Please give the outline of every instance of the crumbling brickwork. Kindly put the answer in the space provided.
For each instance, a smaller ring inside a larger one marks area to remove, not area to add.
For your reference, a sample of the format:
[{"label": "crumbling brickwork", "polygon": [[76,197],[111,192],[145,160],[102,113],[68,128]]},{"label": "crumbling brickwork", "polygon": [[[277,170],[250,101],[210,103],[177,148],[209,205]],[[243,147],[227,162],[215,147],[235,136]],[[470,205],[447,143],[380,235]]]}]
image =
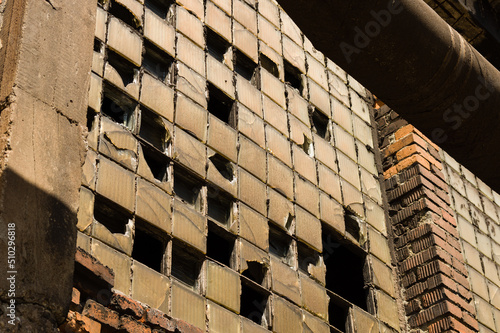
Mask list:
[{"label": "crumbling brickwork", "polygon": [[468,170],[455,161],[451,156],[433,144],[419,132],[386,106],[382,106],[377,112],[377,120],[383,157],[387,192],[395,235],[396,254],[398,259],[400,272],[407,302],[406,310],[411,327],[427,328],[431,332],[453,331],[462,332],[476,331],[483,332],[498,332],[500,319],[497,298],[499,285],[498,262],[499,195]]},{"label": "crumbling brickwork", "polygon": [[[400,330],[396,282],[391,258],[371,124],[371,96],[361,85],[318,51],[274,1],[219,0],[215,1],[112,0],[98,2],[88,114],[88,148],[83,173],[78,221],[78,246],[115,272],[113,291],[205,331],[244,332],[392,332]],[[88,315],[84,309],[81,314],[113,330],[126,329]],[[89,297],[88,307],[103,309],[98,298]],[[80,317],[79,311],[69,314],[67,329]]]},{"label": "crumbling brickwork", "polygon": [[170,318],[160,311],[143,304],[126,296],[121,293],[112,291],[114,284],[114,275],[113,271],[96,260],[79,247],[76,252],[75,265],[75,285],[73,289],[70,309],[66,321],[58,328],[61,333],[77,332],[98,333],[113,330],[122,332],[171,333],[199,333],[203,331],[183,321]]},{"label": "crumbling brickwork", "polygon": [[478,332],[478,325],[469,282],[469,275],[463,255],[457,224],[450,198],[450,189],[443,171],[439,148],[387,106],[383,105],[377,109],[377,120],[380,137],[380,146],[383,157],[384,175],[394,237],[396,255],[406,302],[405,308],[410,328],[431,332]]}]

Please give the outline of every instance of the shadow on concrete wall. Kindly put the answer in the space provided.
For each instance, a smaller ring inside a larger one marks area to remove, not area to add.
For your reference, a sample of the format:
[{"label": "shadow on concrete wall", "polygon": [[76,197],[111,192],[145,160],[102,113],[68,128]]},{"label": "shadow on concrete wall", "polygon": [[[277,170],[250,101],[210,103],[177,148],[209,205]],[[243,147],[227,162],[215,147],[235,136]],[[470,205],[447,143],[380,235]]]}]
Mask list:
[{"label": "shadow on concrete wall", "polygon": [[65,319],[71,299],[76,241],[76,232],[77,214],[57,198],[28,182],[12,170],[6,169],[0,176],[0,298],[0,332],[51,332]]}]

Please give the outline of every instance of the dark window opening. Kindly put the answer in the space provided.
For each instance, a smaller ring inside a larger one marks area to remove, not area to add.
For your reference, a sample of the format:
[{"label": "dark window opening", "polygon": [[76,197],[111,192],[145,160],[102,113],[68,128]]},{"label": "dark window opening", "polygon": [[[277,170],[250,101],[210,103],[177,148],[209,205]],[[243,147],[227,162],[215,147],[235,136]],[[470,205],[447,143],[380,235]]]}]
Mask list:
[{"label": "dark window opening", "polygon": [[136,227],[133,246],[132,258],[138,261],[156,271],[162,273],[162,271],[165,249],[165,242],[157,236],[160,232],[158,230],[152,231],[147,230],[148,226],[148,223],[144,221],[136,221]]},{"label": "dark window opening", "polygon": [[206,41],[208,54],[209,54],[219,61],[223,63],[224,57],[230,46],[229,42],[227,41],[217,33],[208,27],[206,30]]},{"label": "dark window opening", "polygon": [[299,270],[309,275],[310,275],[308,268],[309,268],[309,265],[317,266],[318,265],[320,261],[318,252],[310,248],[306,245],[299,242],[298,241],[297,245],[299,265]]},{"label": "dark window opening", "polygon": [[174,240],[172,246],[172,256],[171,275],[189,286],[194,287],[198,287],[198,280],[200,273],[202,264],[202,260],[200,256],[196,255],[194,250],[189,249],[187,245],[180,244]]},{"label": "dark window opening", "polygon": [[234,176],[234,172],[232,164],[225,158],[219,154],[215,154],[209,158],[210,160],[218,171],[223,177],[229,181],[233,181]]},{"label": "dark window opening", "polygon": [[[235,239],[225,231],[209,222],[208,230],[207,243],[207,257],[208,257],[226,266],[231,267],[231,260],[233,252]],[[225,236],[221,235],[225,234]]]},{"label": "dark window opening", "polygon": [[291,246],[292,246],[292,239],[289,235],[282,231],[270,225],[269,232],[269,252],[280,258],[282,261],[291,266],[293,265],[293,254]]},{"label": "dark window opening", "polygon": [[231,224],[233,205],[233,200],[227,195],[218,190],[209,187],[207,195],[207,205],[208,207],[207,214],[210,219],[218,222],[223,225],[228,226]]},{"label": "dark window opening", "polygon": [[97,114],[93,109],[89,108],[88,107],[87,114],[87,128],[89,132],[92,131],[93,128],[95,123],[95,119]]},{"label": "dark window opening", "polygon": [[303,83],[300,70],[294,66],[285,59],[284,62],[285,78],[285,82],[289,84],[292,87],[298,90],[302,96],[303,90]]},{"label": "dark window opening", "polygon": [[328,129],[329,120],[327,116],[321,111],[317,109],[316,109],[312,112],[311,116],[311,120],[313,125],[313,130],[321,137],[326,140],[330,140],[330,133]]},{"label": "dark window opening", "polygon": [[345,332],[347,330],[346,326],[350,308],[350,304],[336,295],[328,292],[328,296],[330,297],[328,309],[329,324],[341,332]]},{"label": "dark window opening", "polygon": [[103,45],[101,41],[99,39],[95,38],[94,40],[94,44],[93,48],[94,52],[101,53],[102,51],[102,45]]},{"label": "dark window opening", "polygon": [[268,294],[263,290],[255,286],[250,282],[246,282],[245,279],[242,279],[242,287],[240,299],[241,308],[240,309],[240,314],[245,317],[251,320],[260,325],[261,325],[265,322],[264,318],[268,301]]},{"label": "dark window opening", "polygon": [[270,58],[265,55],[261,53],[260,53],[259,57],[260,61],[262,67],[274,76],[278,78],[279,78],[279,74],[278,65],[271,60]]},{"label": "dark window opening", "polygon": [[107,61],[117,72],[122,80],[124,87],[131,83],[135,82],[138,71],[136,67],[133,64],[117,53],[112,51],[108,49],[107,52]]},{"label": "dark window opening", "polygon": [[242,76],[247,80],[251,82],[254,77],[257,65],[254,61],[239,50],[235,49],[233,54],[234,58],[234,68],[235,72]]},{"label": "dark window opening", "polygon": [[253,261],[247,261],[246,263],[248,268],[244,271],[241,274],[246,277],[255,282],[261,285],[264,281],[267,271],[266,267],[262,263]]},{"label": "dark window opening", "polygon": [[234,128],[236,127],[236,118],[234,105],[234,101],[211,83],[209,83],[208,86],[209,99],[208,102],[208,111],[216,117],[228,124]]},{"label": "dark window opening", "polygon": [[154,13],[158,16],[164,19],[167,17],[170,8],[174,1],[170,0],[145,0],[145,6]]},{"label": "dark window opening", "polygon": [[143,108],[141,111],[141,121],[139,134],[142,138],[148,142],[156,148],[163,152],[165,150],[165,146],[167,138],[167,130],[161,117],[157,115],[153,112]]},{"label": "dark window opening", "polygon": [[354,214],[348,211],[345,211],[344,215],[345,225],[346,232],[350,234],[353,238],[359,241],[360,237],[360,222],[358,217]]},{"label": "dark window opening", "polygon": [[150,42],[146,40],[144,42],[144,52],[143,56],[142,67],[149,73],[158,79],[163,82],[168,81],[170,71],[174,60],[172,57]]},{"label": "dark window opening", "polygon": [[[365,310],[367,309],[367,292],[364,287],[365,286],[363,272],[365,260],[365,255],[361,249],[357,249],[356,254],[354,249],[348,248],[347,245],[340,243],[334,235],[334,231],[330,230],[327,226],[323,225],[323,233],[322,237],[323,243],[323,257],[326,268],[326,288],[356,305]],[[342,267],[342,274],[339,274],[339,267]]]},{"label": "dark window opening", "polygon": [[126,226],[131,218],[131,215],[122,208],[116,204],[105,198],[100,196],[96,196],[94,206],[94,219],[98,222],[104,226],[112,233],[117,233],[124,234],[126,231]]},{"label": "dark window opening", "polygon": [[141,146],[143,151],[144,157],[149,168],[155,179],[162,182],[168,181],[168,158],[164,155],[141,142]]},{"label": "dark window opening", "polygon": [[174,170],[174,192],[176,195],[178,197],[186,203],[193,206],[199,210],[201,210],[201,194],[202,182],[189,174],[188,172],[183,169],[176,167]]},{"label": "dark window opening", "polygon": [[139,28],[140,26],[140,22],[127,7],[113,0],[112,0],[110,5],[109,12],[111,14],[125,23],[135,29]]},{"label": "dark window opening", "polygon": [[288,230],[290,230],[290,228],[292,225],[294,218],[294,216],[293,215],[289,213],[285,224],[285,228]]}]

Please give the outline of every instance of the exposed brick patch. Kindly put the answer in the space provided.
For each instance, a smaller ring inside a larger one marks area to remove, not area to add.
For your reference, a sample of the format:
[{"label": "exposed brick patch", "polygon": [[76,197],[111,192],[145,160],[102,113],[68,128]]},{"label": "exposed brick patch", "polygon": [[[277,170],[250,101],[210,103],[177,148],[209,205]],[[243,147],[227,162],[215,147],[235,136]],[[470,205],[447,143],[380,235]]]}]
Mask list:
[{"label": "exposed brick patch", "polygon": [[395,236],[394,242],[399,270],[406,300],[405,309],[411,329],[428,331],[433,333],[452,332],[477,332],[478,323],[474,316],[474,307],[471,303],[472,296],[467,278],[467,273],[451,202],[448,186],[445,181],[438,147],[411,125],[402,122],[395,112],[383,106],[376,113],[376,120],[379,127],[379,146],[382,150],[385,184],[390,207],[389,212]]},{"label": "exposed brick patch", "polygon": [[128,333],[151,333],[152,329],[149,327],[131,317],[127,315],[121,317],[121,330]]},{"label": "exposed brick patch", "polygon": [[[112,271],[83,250],[79,249],[76,255],[77,264],[86,269],[75,270],[75,287],[73,288],[72,309],[68,314],[66,321],[59,328],[62,333],[99,333],[103,332],[110,333],[114,332],[121,333],[199,333],[205,332],[181,320],[171,318],[161,311],[149,307],[120,293],[112,292],[113,284],[109,285],[106,293],[110,297],[103,299],[94,293],[88,293],[88,290],[94,290],[103,287],[103,281],[114,282]],[[78,281],[87,280],[83,291],[78,289]],[[98,286],[88,286],[94,282]],[[85,303],[83,307],[81,305],[82,299]]]},{"label": "exposed brick patch", "polygon": [[76,332],[97,333],[101,333],[101,324],[96,321],[81,314],[77,312],[70,311],[65,322],[58,328],[62,332]]},{"label": "exposed brick patch", "polygon": [[77,267],[78,270],[78,265],[87,270],[94,276],[112,286],[114,285],[114,274],[112,270],[108,267],[103,265],[88,253],[82,249],[78,247],[76,251],[75,258],[75,262],[78,264]]},{"label": "exposed brick patch", "polygon": [[119,329],[121,321],[118,312],[109,309],[93,300],[88,300],[85,305],[82,314],[112,328]]},{"label": "exposed brick patch", "polygon": [[73,288],[72,291],[72,302],[76,304],[79,304],[80,302],[80,298],[81,294],[79,290],[75,288]]},{"label": "exposed brick patch", "polygon": [[79,290],[75,288],[73,288],[72,293],[71,307],[74,308],[80,306],[80,302],[81,294]]},{"label": "exposed brick patch", "polygon": [[144,311],[143,307],[140,303],[120,294],[114,293],[111,297],[111,308],[119,312],[131,315],[137,318],[142,318],[144,314]]},{"label": "exposed brick patch", "polygon": [[160,311],[155,309],[149,308],[146,311],[146,321],[151,324],[158,327],[165,329],[169,332],[174,332],[176,327],[176,323],[170,319],[170,318]]}]

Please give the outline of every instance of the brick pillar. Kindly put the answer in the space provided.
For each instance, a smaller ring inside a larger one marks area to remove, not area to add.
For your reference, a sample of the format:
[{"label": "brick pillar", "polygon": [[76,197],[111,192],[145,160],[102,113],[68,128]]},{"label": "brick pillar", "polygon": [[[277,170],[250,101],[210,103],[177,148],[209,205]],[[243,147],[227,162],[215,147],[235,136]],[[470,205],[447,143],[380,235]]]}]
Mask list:
[{"label": "brick pillar", "polygon": [[455,219],[450,204],[450,198],[442,169],[439,153],[439,148],[387,106],[382,106],[375,111],[379,134],[379,144],[382,156],[385,182],[394,237],[397,261],[406,303],[405,309],[410,327],[432,333],[445,332],[455,332],[460,333],[477,332],[478,327],[465,265]]},{"label": "brick pillar", "polygon": [[[66,316],[71,299],[79,192],[84,152],[87,101],[92,53],[96,0],[3,0],[0,36],[0,251],[0,332],[53,332]],[[12,260],[7,263],[7,252]]]}]

